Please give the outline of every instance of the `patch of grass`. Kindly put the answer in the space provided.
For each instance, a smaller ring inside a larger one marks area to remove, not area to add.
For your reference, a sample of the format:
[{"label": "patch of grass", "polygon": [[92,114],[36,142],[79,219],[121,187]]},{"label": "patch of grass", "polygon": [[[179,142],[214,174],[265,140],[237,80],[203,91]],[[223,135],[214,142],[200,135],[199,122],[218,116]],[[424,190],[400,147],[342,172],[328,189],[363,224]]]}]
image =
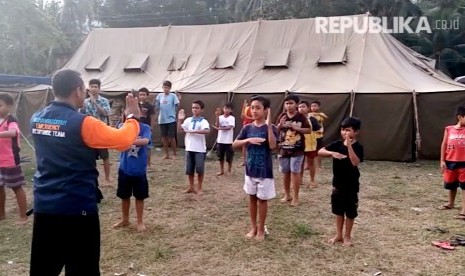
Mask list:
[{"label": "patch of grass", "polygon": [[[353,232],[354,247],[346,248],[339,245],[329,246],[325,241],[335,235],[335,224],[330,205],[331,183],[331,161],[324,159],[323,169],[317,177],[319,185],[316,189],[301,188],[300,205],[294,208],[279,201],[283,191],[282,179],[275,160],[275,170],[277,198],[269,201],[267,224],[270,234],[263,243],[243,237],[250,229],[248,209],[248,198],[243,191],[243,167],[239,166],[239,158],[235,161],[232,176],[216,177],[219,162],[207,160],[203,197],[181,193],[187,187],[184,173],[182,151],[176,160],[161,160],[161,152],[154,150],[152,160],[155,171],[148,175],[150,186],[150,198],[145,200],[144,220],[148,228],[146,233],[136,233],[134,201],[132,201],[130,217],[132,226],[117,230],[110,228],[121,216],[121,202],[116,196],[117,154],[112,153],[114,187],[102,187],[105,198],[100,207],[102,246],[101,266],[103,275],[113,275],[117,272],[127,272],[129,276],[141,273],[147,275],[352,275],[372,275],[379,270],[385,275],[462,275],[463,247],[446,254],[429,243],[437,239],[448,239],[451,235],[464,233],[463,222],[452,218],[458,211],[439,211],[435,209],[447,199],[447,192],[442,189],[441,178],[436,161],[421,161],[419,167],[414,164],[366,161],[360,167],[362,176],[359,198],[359,212]],[[13,224],[17,216],[16,201],[12,192],[7,188],[6,220],[0,222],[0,275],[28,275],[32,222],[21,228]],[[31,156],[32,162],[23,164],[23,170],[29,182],[34,170],[33,152],[23,147],[22,155]],[[450,230],[445,234],[428,232],[426,227],[437,226]],[[30,206],[32,202],[32,184],[25,186]],[[411,207],[423,208],[423,212],[412,212]],[[308,184],[309,178],[307,170],[304,177],[304,184]],[[128,269],[132,262],[135,269]],[[103,169],[99,160],[98,168]]]},{"label": "patch of grass", "polygon": [[294,236],[301,239],[309,238],[312,236],[319,235],[320,233],[312,229],[309,225],[301,223],[299,223],[294,225],[293,231],[292,231]]}]

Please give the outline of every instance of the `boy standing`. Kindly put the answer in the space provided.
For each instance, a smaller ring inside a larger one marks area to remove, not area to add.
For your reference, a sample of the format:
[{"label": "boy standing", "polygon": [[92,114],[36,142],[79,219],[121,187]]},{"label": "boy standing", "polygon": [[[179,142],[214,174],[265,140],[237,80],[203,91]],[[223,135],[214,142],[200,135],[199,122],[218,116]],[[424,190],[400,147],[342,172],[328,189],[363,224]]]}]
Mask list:
[{"label": "boy standing", "polygon": [[[241,115],[242,125],[243,127],[248,124],[252,123],[254,120],[251,113],[251,107],[248,102],[245,98],[242,106]],[[246,156],[246,148],[245,146],[241,149],[242,151],[242,160],[241,166],[244,166],[246,162],[247,157]]]},{"label": "boy standing", "polygon": [[25,179],[22,172],[20,164],[19,147],[19,138],[20,132],[17,121],[10,113],[14,102],[12,97],[7,94],[0,94],[0,220],[5,219],[5,206],[6,196],[4,186],[11,188],[14,192],[17,200],[19,215],[19,220],[15,223],[20,224],[25,224],[28,220],[26,213],[27,204],[26,195],[22,187],[25,183]]},{"label": "boy standing", "polygon": [[[309,115],[317,119],[318,122],[320,126],[320,130],[316,132],[317,144],[317,150],[321,149],[323,146],[324,126],[324,121],[329,118],[328,117],[325,113],[321,112],[320,113],[321,102],[319,101],[313,101],[310,106],[311,111]],[[321,169],[321,158],[317,156],[318,168]]]},{"label": "boy standing", "polygon": [[[137,138],[130,148],[120,154],[120,167],[118,173],[118,179],[117,196],[122,199],[122,219],[112,227],[114,228],[129,226],[130,197],[135,196],[135,203],[137,219],[137,231],[142,232],[146,230],[143,218],[144,200],[149,197],[149,189],[146,175],[147,171],[147,146],[150,142],[151,134],[151,130],[149,126],[141,122],[139,124],[139,134]],[[125,120],[125,116],[123,116],[123,124]],[[118,126],[118,127],[122,127],[122,123]]]},{"label": "boy standing", "polygon": [[[333,157],[333,189],[331,197],[332,212],[336,215],[336,225],[337,233],[335,237],[329,240],[330,245],[340,241],[346,246],[351,246],[351,231],[354,223],[354,219],[357,217],[359,184],[360,173],[357,166],[363,161],[363,147],[356,139],[360,129],[361,122],[358,118],[348,117],[341,122],[341,134],[342,140],[338,140],[319,150],[318,152],[319,156],[328,157]],[[344,221],[345,223],[345,233],[343,237]]]},{"label": "boy standing", "polygon": [[172,83],[169,81],[163,81],[163,93],[158,94],[155,100],[155,107],[158,112],[158,123],[160,127],[160,131],[165,155],[162,159],[171,159],[169,153],[169,145],[171,144],[173,156],[176,156],[176,110],[179,104],[179,100],[176,94],[169,92],[171,91]]},{"label": "boy standing", "polygon": [[[299,193],[301,182],[301,175],[302,165],[304,158],[305,142],[305,138],[304,134],[310,134],[311,130],[308,119],[303,115],[298,112],[299,96],[290,94],[284,100],[284,104],[285,112],[280,115],[277,129],[279,133],[279,167],[284,176],[284,189],[285,195],[281,200],[281,202],[291,202],[291,206],[297,206],[299,202]],[[293,196],[290,195],[291,183],[293,187]]]},{"label": "boy standing", "polygon": [[[186,160],[185,167],[186,175],[188,175],[189,188],[184,193],[196,193],[200,195],[202,194],[202,187],[204,175],[206,150],[206,142],[205,135],[210,132],[210,126],[208,121],[204,118],[200,116],[205,106],[203,102],[199,100],[197,100],[192,103],[192,112],[193,116],[186,118],[184,109],[180,109],[178,116],[178,131],[185,131],[185,156]],[[197,191],[194,187],[194,182],[195,172],[197,172],[198,182]]]},{"label": "boy standing", "polygon": [[221,111],[218,107],[215,112],[216,120],[214,128],[218,129],[217,144],[217,149],[220,165],[220,170],[217,174],[218,177],[224,174],[224,163],[225,157],[228,164],[228,174],[231,173],[234,151],[232,147],[233,139],[233,133],[235,125],[235,118],[231,114],[233,107],[231,103],[226,103],[223,109],[223,115],[220,115]]},{"label": "boy standing", "polygon": [[456,125],[452,125],[445,128],[443,140],[441,146],[440,166],[443,172],[444,184],[445,189],[449,190],[448,204],[439,208],[445,210],[454,208],[455,199],[458,187],[462,188],[462,207],[457,219],[465,220],[465,139],[465,107],[462,106],[457,108],[456,113],[457,119],[458,121]]},{"label": "boy standing", "polygon": [[[251,104],[252,114],[254,122],[244,126],[233,144],[233,148],[241,148],[246,147],[247,151],[244,190],[249,196],[249,210],[251,222],[251,229],[246,235],[247,239],[255,237],[258,240],[264,240],[265,236],[265,224],[268,207],[268,201],[276,196],[273,174],[273,164],[271,151],[276,148],[277,132],[276,128],[271,123],[271,119],[270,101],[262,96],[257,96],[252,98]],[[258,227],[257,224],[257,210],[258,212]]]},{"label": "boy standing", "polygon": [[[108,124],[108,117],[111,111],[109,100],[99,95],[101,86],[100,80],[96,79],[91,79],[89,82],[89,93],[88,91],[89,98],[85,99],[83,107],[83,113],[94,117]],[[109,153],[108,149],[97,149],[97,159],[102,159],[104,168],[105,180],[110,185],[110,166]]]},{"label": "boy standing", "polygon": [[[149,95],[149,91],[147,88],[143,87],[141,88],[140,88],[138,92],[139,104],[141,112],[140,118],[140,122],[147,125],[152,129],[153,129],[154,125],[153,114],[154,116],[154,106],[147,101],[147,99]],[[148,143],[150,144],[147,147],[147,162],[148,167],[151,167],[151,153],[152,143]],[[152,138],[151,136],[151,140],[152,142]]]},{"label": "boy standing", "polygon": [[316,175],[316,171],[314,159],[318,156],[317,149],[317,133],[320,129],[320,126],[315,117],[309,116],[309,109],[310,105],[308,101],[301,101],[299,104],[299,113],[303,114],[309,121],[311,128],[311,134],[304,134],[305,138],[305,159],[302,165],[302,169],[301,173],[302,181],[303,183],[303,175],[305,164],[310,173],[310,183],[309,187],[316,188],[317,186],[315,179]]}]

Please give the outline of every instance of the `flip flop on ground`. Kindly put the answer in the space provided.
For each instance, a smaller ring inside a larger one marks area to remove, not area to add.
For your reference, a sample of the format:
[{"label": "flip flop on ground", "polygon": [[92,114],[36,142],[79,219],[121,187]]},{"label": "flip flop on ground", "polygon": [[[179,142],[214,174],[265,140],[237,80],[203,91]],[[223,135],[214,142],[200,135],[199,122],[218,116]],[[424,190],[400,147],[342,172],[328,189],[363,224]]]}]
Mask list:
[{"label": "flip flop on ground", "polygon": [[459,213],[456,217],[455,215],[455,219],[464,220],[465,220],[465,214],[460,213],[460,215]]},{"label": "flip flop on ground", "polygon": [[446,204],[444,205],[440,206],[439,205],[438,210],[449,210],[454,209],[454,206],[452,206]]},{"label": "flip flop on ground", "polygon": [[432,244],[437,247],[447,250],[453,250],[456,248],[452,246],[451,245],[449,241],[433,241]]}]

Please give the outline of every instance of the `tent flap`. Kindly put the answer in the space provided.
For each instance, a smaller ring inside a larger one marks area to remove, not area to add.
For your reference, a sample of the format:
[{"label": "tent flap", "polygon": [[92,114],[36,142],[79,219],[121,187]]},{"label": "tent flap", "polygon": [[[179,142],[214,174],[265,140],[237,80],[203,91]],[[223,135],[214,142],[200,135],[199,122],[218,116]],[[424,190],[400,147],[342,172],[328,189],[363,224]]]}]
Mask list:
[{"label": "tent flap", "polygon": [[318,60],[318,64],[326,64],[343,63],[347,62],[347,57],[346,52],[347,46],[345,45],[341,45],[333,46],[335,45],[326,46],[326,45],[321,48],[321,52],[320,56]]},{"label": "tent flap", "polygon": [[149,56],[148,54],[132,54],[129,62],[127,66],[125,68],[124,66],[124,71],[133,71],[142,72],[146,70],[148,64]]},{"label": "tent flap", "polygon": [[238,50],[233,49],[220,52],[217,57],[215,66],[213,67],[216,69],[223,69],[232,68],[234,65],[236,61],[238,54]]},{"label": "tent flap", "polygon": [[169,66],[168,71],[180,71],[186,69],[190,56],[190,54],[182,53],[174,55]]},{"label": "tent flap", "polygon": [[266,59],[265,64],[264,63],[265,68],[280,67],[288,67],[290,51],[290,49],[273,49],[268,51]]},{"label": "tent flap", "polygon": [[85,70],[88,71],[99,71],[99,72],[103,71],[106,64],[109,58],[109,56],[107,55],[101,55],[94,58],[92,58],[90,62],[85,66]]}]

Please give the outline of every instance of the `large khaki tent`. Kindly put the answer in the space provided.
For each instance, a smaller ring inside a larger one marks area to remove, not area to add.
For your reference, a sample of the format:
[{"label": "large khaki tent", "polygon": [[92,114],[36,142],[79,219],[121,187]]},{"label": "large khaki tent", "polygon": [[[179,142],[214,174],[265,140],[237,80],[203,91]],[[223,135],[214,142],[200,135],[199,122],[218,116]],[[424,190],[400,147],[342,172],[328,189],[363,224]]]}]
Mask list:
[{"label": "large khaki tent", "polygon": [[14,107],[13,114],[18,120],[20,129],[22,133],[26,136],[30,136],[30,131],[29,122],[32,115],[38,110],[45,106],[49,102],[54,98],[53,94],[50,86],[41,84],[39,85],[8,85],[2,84],[4,85],[0,85],[0,93],[5,93],[10,95],[13,97],[15,105]]},{"label": "large khaki tent", "polygon": [[[326,127],[328,140],[338,137],[338,123],[349,114],[362,118],[361,140],[365,147],[366,159],[408,161],[414,158],[417,147],[422,158],[437,158],[444,125],[454,123],[454,108],[465,101],[465,86],[457,83],[435,70],[431,65],[434,61],[424,57],[403,45],[389,34],[377,33],[358,33],[351,29],[339,34],[317,33],[315,29],[316,19],[297,19],[277,21],[262,21],[217,25],[193,26],[175,26],[144,28],[99,29],[92,31],[73,57],[65,67],[80,71],[86,81],[92,78],[99,78],[102,82],[102,90],[109,96],[118,96],[132,89],[147,87],[152,91],[160,91],[163,80],[173,81],[173,89],[182,94],[182,107],[188,110],[193,99],[201,99],[206,102],[205,116],[212,122],[214,109],[229,101],[234,103],[238,126],[242,101],[254,94],[264,94],[272,100],[272,109],[275,117],[281,112],[283,99],[287,93],[294,93],[307,100],[319,99],[322,103],[322,109],[330,118]],[[213,144],[216,134],[211,134],[208,143]],[[356,15],[351,18],[364,18],[369,15]]]}]

